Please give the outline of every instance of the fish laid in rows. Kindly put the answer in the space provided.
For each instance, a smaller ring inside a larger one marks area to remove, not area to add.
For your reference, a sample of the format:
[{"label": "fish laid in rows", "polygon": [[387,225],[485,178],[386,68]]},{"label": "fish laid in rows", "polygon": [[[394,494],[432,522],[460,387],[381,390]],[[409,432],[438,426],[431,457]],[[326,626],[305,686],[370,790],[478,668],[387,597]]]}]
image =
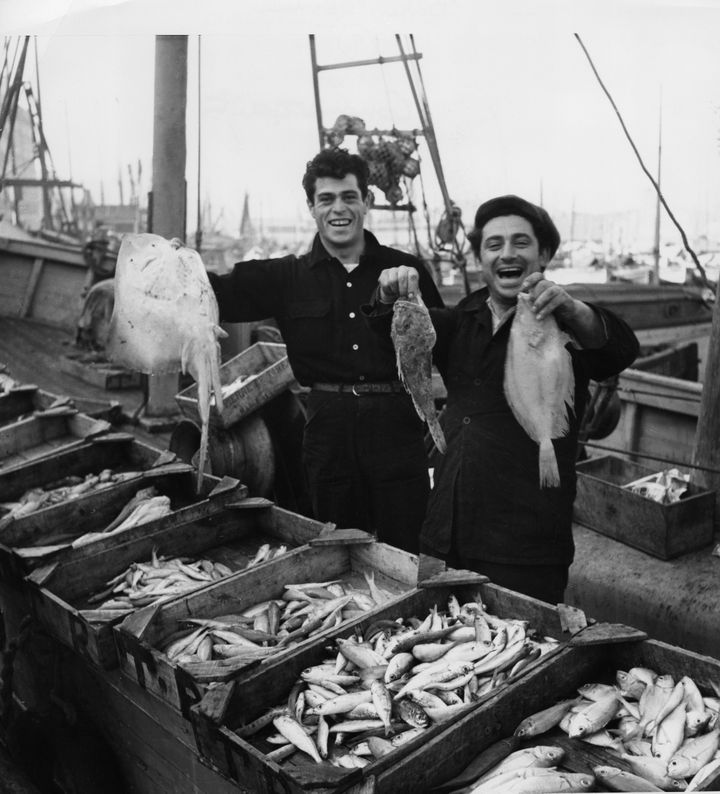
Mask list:
[{"label": "fish laid in rows", "polygon": [[[170,660],[182,665],[191,672],[194,664],[202,661],[230,659],[251,661],[280,653],[314,635],[361,615],[387,601],[390,595],[376,586],[367,592],[335,581],[287,584],[281,597],[254,604],[235,613],[213,616],[196,615],[183,621],[190,627],[180,631],[168,641],[162,649]],[[193,635],[203,635],[209,638],[209,655],[205,658],[197,654]],[[262,546],[255,558],[260,563]]]},{"label": "fish laid in rows", "polygon": [[571,357],[566,347],[569,337],[560,330],[555,318],[551,315],[538,319],[532,309],[529,296],[522,293],[518,296],[517,308],[510,332],[505,365],[504,390],[507,401],[515,418],[530,438],[539,444],[539,487],[555,487],[560,485],[560,477],[552,439],[565,436],[569,430],[569,413],[574,407],[574,376]]},{"label": "fish laid in rows", "polygon": [[181,371],[190,373],[197,383],[198,409],[202,425],[198,472],[198,491],[205,470],[211,400],[213,395],[218,411],[222,411],[222,393],[219,370],[220,362],[219,339],[227,335],[219,326],[219,310],[203,262],[197,252],[184,246],[176,237],[170,241],[154,233],[124,234],[118,255],[115,276],[115,300],[106,350],[110,359],[131,369],[150,374],[163,374]]},{"label": "fish laid in rows", "polygon": [[128,568],[108,581],[103,589],[87,598],[87,603],[92,609],[79,611],[81,615],[92,622],[113,619],[119,613],[126,614],[140,607],[160,602],[231,575],[232,571],[227,565],[205,559],[193,560],[185,558],[166,558],[158,555],[154,549],[150,561],[132,563]]},{"label": "fish laid in rows", "polygon": [[128,479],[139,476],[142,472],[114,472],[110,469],[105,469],[96,474],[89,474],[84,477],[73,475],[45,486],[32,488],[25,492],[17,501],[9,503],[0,503],[0,509],[7,511],[0,519],[5,525],[8,521],[20,518],[34,512],[86,494],[95,491],[101,490]]},{"label": "fish laid in rows", "polygon": [[[237,734],[264,748],[263,741],[275,747],[267,753],[277,763],[301,751],[303,761],[325,762],[345,768],[356,768],[392,753],[397,746],[423,735],[427,731],[468,710],[485,695],[516,676],[541,653],[557,646],[556,642],[544,638],[532,639],[532,631],[524,621],[502,619],[487,612],[478,600],[461,606],[453,597],[446,613],[434,607],[424,619],[414,618],[378,621],[348,637],[336,637],[332,653],[301,672],[285,702],[278,703],[251,723],[238,727]],[[520,739],[506,741],[506,752],[491,754],[494,762],[506,758],[502,773],[514,772],[518,779],[531,764],[530,753],[514,754]],[[561,753],[552,747],[532,758],[539,765],[554,766]],[[266,734],[279,714],[284,716],[286,752],[276,748],[284,739],[276,734]],[[471,780],[480,777],[491,766],[487,762]],[[432,645],[441,649],[443,653],[429,652]]]},{"label": "fish laid in rows", "polygon": [[418,294],[414,300],[398,300],[394,303],[391,330],[391,337],[396,353],[397,367],[400,379],[411,397],[416,410],[421,419],[426,422],[436,447],[442,453],[446,453],[446,441],[438,417],[435,405],[432,386],[432,350],[436,341],[436,334],[428,310]]}]

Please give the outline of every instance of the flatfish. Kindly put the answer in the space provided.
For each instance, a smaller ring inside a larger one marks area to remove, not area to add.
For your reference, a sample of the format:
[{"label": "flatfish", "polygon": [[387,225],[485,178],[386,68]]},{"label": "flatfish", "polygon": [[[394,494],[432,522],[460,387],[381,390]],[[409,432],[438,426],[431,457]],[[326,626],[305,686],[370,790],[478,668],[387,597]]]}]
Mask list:
[{"label": "flatfish", "polygon": [[391,337],[396,352],[397,368],[402,383],[412,399],[415,409],[422,420],[427,422],[430,433],[438,450],[444,454],[446,450],[446,441],[437,416],[432,389],[432,350],[436,340],[436,334],[427,308],[418,294],[414,300],[397,300],[394,305],[391,329]]},{"label": "flatfish", "polygon": [[110,359],[131,369],[150,374],[164,374],[181,371],[191,373],[198,386],[198,408],[202,425],[198,470],[198,490],[201,483],[207,458],[208,431],[211,399],[213,394],[218,411],[222,411],[222,395],[219,371],[220,357],[219,338],[227,335],[219,326],[219,310],[200,255],[176,238],[169,240],[153,233],[124,234],[118,254],[115,275],[115,298],[106,351]]},{"label": "flatfish", "polygon": [[526,433],[539,445],[539,477],[540,487],[560,486],[560,477],[555,453],[551,439],[565,436],[569,430],[569,412],[574,408],[574,376],[571,356],[565,346],[569,340],[568,335],[561,331],[554,317],[550,315],[538,320],[531,308],[530,297],[521,293],[518,297],[517,308],[510,332],[504,372],[504,392],[513,414]]}]

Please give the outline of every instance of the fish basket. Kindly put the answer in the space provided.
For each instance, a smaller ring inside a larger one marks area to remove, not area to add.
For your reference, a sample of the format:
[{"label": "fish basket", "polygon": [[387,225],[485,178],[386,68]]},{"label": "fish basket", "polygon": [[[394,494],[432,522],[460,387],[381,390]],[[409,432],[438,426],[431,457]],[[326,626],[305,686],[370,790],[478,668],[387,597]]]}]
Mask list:
[{"label": "fish basket", "polygon": [[[0,473],[0,490],[4,501],[0,513],[0,578],[18,584],[31,569],[52,559],[53,555],[71,544],[71,539],[98,527],[104,521],[106,526],[115,518],[122,505],[121,500],[130,498],[139,489],[154,483],[165,483],[177,476],[191,494],[190,478],[194,468],[181,462],[171,453],[159,451],[124,433],[110,433],[7,471]],[[39,499],[56,485],[69,482],[79,482],[77,491],[66,494],[67,498],[42,504],[32,499],[34,494]],[[108,471],[111,477],[99,487],[84,489],[88,478]],[[27,506],[16,515],[15,510],[25,499]],[[66,535],[60,542],[56,542],[60,534]],[[38,509],[30,510],[34,503]],[[22,554],[16,549],[26,549]]]},{"label": "fish basket", "polygon": [[[473,742],[491,740],[497,728],[492,717],[492,705],[502,701],[505,691],[518,687],[517,683],[502,684],[471,705],[452,721],[432,725],[382,758],[375,759],[362,769],[337,768],[328,762],[317,764],[300,752],[281,764],[267,757],[269,751],[277,748],[263,740],[274,731],[272,724],[251,736],[247,736],[249,725],[273,708],[285,704],[302,671],[320,663],[335,651],[332,640],[364,633],[373,623],[426,616],[433,607],[444,609],[451,595],[461,603],[480,599],[489,613],[505,618],[524,620],[542,637],[549,636],[559,640],[556,649],[529,665],[516,680],[542,680],[544,670],[564,655],[566,646],[562,622],[557,608],[515,592],[487,583],[486,577],[471,575],[456,580],[415,589],[402,598],[337,630],[331,637],[310,644],[281,664],[254,671],[250,677],[217,685],[190,712],[199,752],[212,767],[254,791],[266,794],[277,791],[299,793],[312,789],[333,792],[351,789],[376,792],[426,791],[431,778],[438,780],[445,770],[445,755],[471,758]],[[473,727],[472,732],[452,731],[458,720]],[[464,754],[458,751],[458,742],[465,748]]]},{"label": "fish basket", "polygon": [[654,472],[650,468],[610,455],[605,455],[577,463],[577,494],[574,506],[574,520],[593,530],[660,559],[668,560],[712,544],[715,503],[715,492],[704,491],[690,482],[685,496],[675,503],[663,504],[622,487]]},{"label": "fish basket", "polygon": [[[118,665],[113,627],[130,614],[105,616],[99,614],[93,595],[108,590],[107,583],[126,571],[134,563],[148,563],[154,557],[168,559],[180,558],[189,563],[200,558],[225,566],[233,573],[248,569],[258,555],[258,549],[265,544],[276,553],[281,545],[290,548],[301,545],[319,534],[322,524],[279,508],[267,500],[243,498],[244,486],[226,482],[199,502],[193,516],[180,511],[172,522],[132,539],[119,541],[114,547],[98,552],[92,548],[65,555],[51,564],[35,570],[25,580],[34,616],[49,633],[90,661],[107,670]],[[199,580],[194,591],[212,583]]]},{"label": "fish basket", "polygon": [[284,667],[307,646],[333,633],[331,628],[319,630],[307,639],[261,662],[241,661],[237,664],[221,665],[213,662],[184,666],[169,658],[163,651],[169,640],[187,625],[186,620],[196,618],[205,619],[241,611],[268,600],[281,598],[287,584],[340,580],[346,585],[368,591],[362,571],[372,571],[378,585],[396,598],[414,587],[417,577],[417,557],[395,548],[371,541],[370,536],[362,543],[333,542],[331,533],[321,535],[302,546],[249,570],[230,577],[197,593],[140,610],[115,627],[122,673],[184,714],[204,695],[208,684],[230,679],[240,680],[250,675],[255,668]]},{"label": "fish basket", "polygon": [[[258,341],[220,367],[220,376],[223,398],[223,410],[219,413],[213,399],[210,415],[210,424],[224,428],[228,428],[262,406],[290,386],[294,381],[294,376],[287,357],[285,344]],[[182,413],[187,417],[201,424],[198,406],[198,389],[196,383],[177,394],[176,399]]]},{"label": "fish basket", "polygon": [[0,428],[0,465],[4,471],[56,453],[71,446],[77,445],[111,430],[110,422],[89,417],[68,406],[59,406],[36,412],[29,416],[21,418]]},{"label": "fish basket", "polygon": [[[566,753],[559,765],[561,770],[588,773],[598,765],[612,766],[630,772],[630,765],[607,748],[570,738],[559,728],[519,741],[511,737],[524,719],[563,700],[578,697],[578,688],[586,684],[614,684],[617,670],[628,671],[635,667],[645,667],[658,673],[672,675],[675,681],[686,675],[692,678],[704,695],[716,695],[714,685],[720,678],[720,664],[718,660],[644,637],[633,641],[579,644],[572,643],[547,664],[538,666],[536,671],[517,681],[441,732],[433,740],[417,746],[398,763],[381,771],[375,779],[374,791],[407,794],[440,786],[461,773],[481,753],[500,741],[512,739],[512,747],[520,749],[537,745],[560,747]],[[718,772],[699,786],[698,790],[717,791],[720,778]],[[453,791],[472,781],[462,782],[438,790]],[[623,788],[614,790],[630,791],[641,789]],[[649,784],[643,791],[655,790]],[[601,786],[590,790],[607,790]]]}]

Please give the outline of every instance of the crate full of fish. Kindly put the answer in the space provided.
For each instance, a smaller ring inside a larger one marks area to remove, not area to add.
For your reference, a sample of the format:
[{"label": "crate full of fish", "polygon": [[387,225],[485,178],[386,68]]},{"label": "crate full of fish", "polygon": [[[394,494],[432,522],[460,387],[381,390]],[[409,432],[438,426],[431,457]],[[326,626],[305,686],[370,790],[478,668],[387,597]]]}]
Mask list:
[{"label": "crate full of fish", "polygon": [[7,579],[17,579],[39,566],[44,565],[64,554],[77,552],[90,546],[94,552],[110,551],[118,543],[179,522],[209,515],[222,509],[226,502],[246,495],[247,489],[232,478],[205,477],[200,494],[195,492],[193,467],[170,458],[167,463],[142,470],[133,466],[129,471],[122,461],[117,469],[105,465],[96,473],[69,475],[24,494],[0,522],[0,566]]},{"label": "crate full of fish", "polygon": [[112,426],[105,420],[91,418],[66,405],[61,405],[54,408],[37,412],[0,427],[0,465],[4,470],[23,465],[33,460],[57,453],[67,447],[80,444],[84,441],[110,431]]},{"label": "crate full of fish", "polygon": [[244,486],[225,485],[222,509],[183,518],[128,539],[119,540],[111,549],[96,550],[91,544],[35,570],[26,578],[31,605],[35,616],[48,632],[92,662],[106,669],[118,666],[113,626],[137,610],[198,589],[279,556],[319,535],[324,525],[311,519],[284,510],[265,500],[243,499]]},{"label": "crate full of fish", "polygon": [[[228,428],[263,405],[289,387],[295,380],[287,357],[285,344],[258,341],[219,367],[223,408],[219,412],[213,398],[211,402],[210,423],[224,428]],[[194,384],[179,393],[175,398],[182,413],[193,421],[201,422],[198,407],[198,387]]]},{"label": "crate full of fish", "polygon": [[[386,770],[397,768],[408,754],[437,744],[454,723],[477,712],[485,702],[496,702],[512,683],[551,663],[561,652],[566,638],[557,608],[485,582],[485,577],[476,577],[477,584],[446,583],[416,589],[401,599],[336,631],[328,641],[312,644],[281,666],[258,671],[245,680],[215,686],[191,712],[199,750],[210,764],[258,792],[319,790],[340,791],[376,779]],[[412,791],[426,790],[421,782]],[[443,759],[438,756],[435,763],[442,767]]]},{"label": "crate full of fish", "polygon": [[419,748],[400,765],[378,777],[375,790],[402,794],[431,788],[438,792],[472,791],[476,794],[558,791],[663,791],[702,790],[717,791],[720,783],[720,760],[718,756],[718,726],[720,661],[656,641],[646,639],[640,641],[569,647],[534,679],[519,680],[501,698],[487,703],[477,712],[456,722],[432,747]]},{"label": "crate full of fish", "polygon": [[[574,517],[576,521],[596,531],[661,559],[670,559],[707,546],[712,543],[715,502],[715,492],[705,491],[691,483],[684,483],[683,489],[678,489],[676,480],[669,481],[675,486],[667,491],[667,498],[655,499],[651,487],[659,486],[652,470],[644,466],[608,454],[577,463],[577,495],[574,505]],[[645,488],[640,489],[641,480]]]},{"label": "crate full of fish", "polygon": [[417,557],[401,550],[367,539],[365,543],[328,542],[329,538],[323,536],[249,571],[214,584],[203,591],[136,612],[115,628],[122,672],[179,710],[187,711],[188,703],[199,700],[210,683],[247,676],[255,667],[281,666],[309,644],[330,634],[337,626],[378,609],[380,604],[391,602],[414,587],[417,576]]}]

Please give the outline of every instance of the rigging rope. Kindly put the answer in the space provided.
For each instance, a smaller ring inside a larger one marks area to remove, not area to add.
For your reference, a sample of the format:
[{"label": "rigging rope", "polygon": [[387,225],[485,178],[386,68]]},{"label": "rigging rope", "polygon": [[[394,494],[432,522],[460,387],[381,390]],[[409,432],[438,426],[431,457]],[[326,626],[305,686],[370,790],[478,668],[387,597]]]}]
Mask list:
[{"label": "rigging rope", "polygon": [[662,193],[659,185],[646,167],[638,150],[611,95],[601,79],[589,53],[579,35],[575,33],[576,38],[586,57],[595,76],[608,99],[620,122],[621,126],[642,169],[652,184],[660,201],[667,212],[671,220],[680,233],[684,246],[692,258],[695,265],[699,272],[704,283],[709,289],[713,289],[705,271],[693,249],[690,245],[684,230],[670,209]]}]

